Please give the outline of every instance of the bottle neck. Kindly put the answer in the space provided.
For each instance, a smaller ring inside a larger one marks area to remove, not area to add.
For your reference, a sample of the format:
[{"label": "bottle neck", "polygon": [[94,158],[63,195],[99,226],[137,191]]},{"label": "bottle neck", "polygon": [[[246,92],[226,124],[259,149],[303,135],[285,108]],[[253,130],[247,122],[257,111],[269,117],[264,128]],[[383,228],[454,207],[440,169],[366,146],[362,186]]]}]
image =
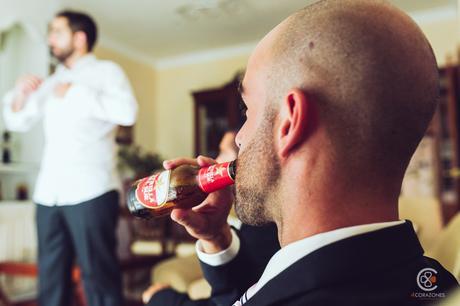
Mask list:
[{"label": "bottle neck", "polygon": [[236,160],[234,160],[230,162],[229,167],[229,174],[233,181],[235,180],[236,172]]},{"label": "bottle neck", "polygon": [[206,167],[200,169],[198,175],[198,180],[200,189],[206,193],[210,193],[228,186],[234,184],[236,165],[236,160],[231,162],[227,162]]}]

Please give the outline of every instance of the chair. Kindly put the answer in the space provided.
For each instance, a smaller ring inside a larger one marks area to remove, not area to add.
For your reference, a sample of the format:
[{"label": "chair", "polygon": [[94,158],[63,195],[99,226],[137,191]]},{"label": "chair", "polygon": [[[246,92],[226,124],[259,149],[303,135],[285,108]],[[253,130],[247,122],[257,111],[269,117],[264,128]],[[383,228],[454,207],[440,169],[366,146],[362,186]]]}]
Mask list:
[{"label": "chair", "polygon": [[[36,279],[38,273],[38,269],[36,263],[25,263],[10,261],[0,262],[0,276],[2,276],[4,280],[12,280],[16,277],[23,277],[32,279]],[[25,293],[21,292],[14,294],[14,286],[5,286],[5,284],[14,283],[6,281],[2,284],[6,287],[0,287],[0,301],[6,306],[29,306],[36,305],[35,299],[36,297],[36,292],[30,293],[30,291]],[[75,298],[75,306],[85,306],[86,304],[83,291],[80,274],[80,270],[76,267],[72,270],[72,282],[74,286]]]},{"label": "chair", "polygon": [[156,265],[160,261],[167,259],[171,256],[170,247],[170,241],[168,240],[169,222],[169,218],[162,218],[150,220],[144,220],[132,216],[126,208],[122,206],[117,232],[119,240],[118,249],[118,255],[123,275],[123,285],[125,300],[131,304],[136,304],[140,302],[142,291],[149,282],[149,272],[151,267]]},{"label": "chair", "polygon": [[[175,250],[175,256],[156,265],[152,270],[152,283],[160,283],[172,285],[171,287],[180,292],[187,293],[191,299],[197,299],[208,298],[211,294],[211,287],[204,277],[198,258],[195,252],[195,243],[190,245],[190,239],[189,242],[178,244]],[[237,218],[233,208],[227,220],[230,225],[237,229],[241,228],[241,221]],[[176,224],[176,227],[183,229],[182,227]],[[181,249],[185,249],[185,251],[181,251]]]},{"label": "chair", "polygon": [[152,269],[152,279],[154,283],[158,283],[169,284],[173,288],[179,292],[188,293],[192,299],[205,298],[210,296],[211,288],[204,278],[198,259],[195,253],[190,255],[173,257],[160,263]]}]

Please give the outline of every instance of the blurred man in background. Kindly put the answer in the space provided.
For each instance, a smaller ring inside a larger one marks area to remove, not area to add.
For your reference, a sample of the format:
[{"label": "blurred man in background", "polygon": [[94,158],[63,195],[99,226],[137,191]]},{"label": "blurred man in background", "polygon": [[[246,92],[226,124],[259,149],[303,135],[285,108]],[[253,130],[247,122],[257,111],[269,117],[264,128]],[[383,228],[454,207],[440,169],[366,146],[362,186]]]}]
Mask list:
[{"label": "blurred man in background", "polygon": [[121,306],[123,302],[120,270],[116,254],[116,242],[115,231],[118,219],[119,197],[117,190],[119,186],[115,162],[115,130],[118,125],[131,126],[136,120],[137,104],[129,83],[122,69],[115,63],[96,59],[92,53],[97,36],[96,25],[90,16],[78,12],[64,11],[57,14],[49,25],[48,42],[52,56],[59,61],[56,72],[45,79],[32,75],[25,75],[18,80],[14,89],[3,98],[5,125],[9,130],[23,132],[31,128],[42,117],[44,121],[45,145],[40,171],[35,189],[34,200],[37,204],[36,214],[39,250],[39,304],[43,306],[71,306],[71,270],[76,258],[82,274],[86,300],[89,306]]}]

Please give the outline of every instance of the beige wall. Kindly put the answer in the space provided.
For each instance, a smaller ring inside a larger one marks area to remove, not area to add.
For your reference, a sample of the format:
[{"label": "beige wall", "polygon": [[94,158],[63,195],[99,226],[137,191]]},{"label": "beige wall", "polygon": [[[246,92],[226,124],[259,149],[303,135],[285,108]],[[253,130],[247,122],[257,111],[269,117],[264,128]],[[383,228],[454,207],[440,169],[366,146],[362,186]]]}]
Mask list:
[{"label": "beige wall", "polygon": [[194,125],[192,92],[208,88],[219,87],[232,80],[236,72],[244,68],[249,55],[237,56],[231,58],[186,65],[174,68],[155,70],[148,64],[137,61],[108,48],[99,46],[95,51],[96,56],[102,59],[109,59],[119,64],[127,74],[139,103],[139,114],[135,129],[135,142],[147,150],[158,153],[165,158],[170,158],[180,156],[194,157]]},{"label": "beige wall", "polygon": [[458,25],[458,21],[455,19],[449,19],[445,20],[427,23],[420,25],[422,30],[425,34],[430,42],[432,46],[438,62],[438,65],[441,67],[446,64],[446,58],[449,56],[455,59],[457,56],[457,49],[459,38]]},{"label": "beige wall", "polygon": [[134,133],[134,139],[137,144],[149,151],[156,151],[154,127],[155,114],[154,107],[154,98],[155,70],[150,66],[139,61],[134,60],[112,50],[99,46],[98,46],[95,51],[96,56],[101,59],[108,59],[117,63],[123,68],[129,79],[139,104],[139,110],[137,124],[136,122]]},{"label": "beige wall", "polygon": [[215,61],[184,66],[166,70],[158,70],[156,74],[155,95],[155,104],[156,117],[155,124],[156,142],[159,153],[163,156],[168,158],[180,156],[194,156],[194,129],[193,98],[191,92],[209,88],[219,87],[232,80],[238,70],[244,69],[248,56],[238,56],[233,58]]}]

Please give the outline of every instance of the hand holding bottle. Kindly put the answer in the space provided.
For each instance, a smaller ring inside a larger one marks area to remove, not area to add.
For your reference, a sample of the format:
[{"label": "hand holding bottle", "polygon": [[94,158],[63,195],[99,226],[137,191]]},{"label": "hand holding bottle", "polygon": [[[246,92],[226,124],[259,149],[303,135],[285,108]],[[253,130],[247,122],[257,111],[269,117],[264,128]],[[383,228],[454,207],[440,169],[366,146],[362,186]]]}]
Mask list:
[{"label": "hand holding bottle", "polygon": [[135,182],[127,194],[127,203],[129,211],[135,216],[147,219],[154,217],[159,217],[171,214],[172,219],[185,227],[192,236],[202,241],[206,252],[213,253],[227,247],[231,241],[231,233],[226,221],[233,201],[233,195],[229,187],[234,182],[236,167],[236,161],[217,164],[213,159],[201,156],[196,159],[184,158],[175,159],[164,162],[165,171],[146,177]]},{"label": "hand holding bottle", "polygon": [[[232,191],[228,187],[223,189],[215,191],[209,194],[201,204],[190,209],[178,208],[174,208],[171,214],[171,218],[178,223],[185,227],[189,234],[196,238],[201,240],[204,252],[209,253],[215,253],[227,248],[231,242],[231,234],[229,225],[227,223],[227,219],[234,199]],[[196,159],[180,158],[163,162],[165,169],[170,169],[175,168],[181,165],[192,165],[202,167],[211,166],[217,162],[210,158],[200,156]]]}]

